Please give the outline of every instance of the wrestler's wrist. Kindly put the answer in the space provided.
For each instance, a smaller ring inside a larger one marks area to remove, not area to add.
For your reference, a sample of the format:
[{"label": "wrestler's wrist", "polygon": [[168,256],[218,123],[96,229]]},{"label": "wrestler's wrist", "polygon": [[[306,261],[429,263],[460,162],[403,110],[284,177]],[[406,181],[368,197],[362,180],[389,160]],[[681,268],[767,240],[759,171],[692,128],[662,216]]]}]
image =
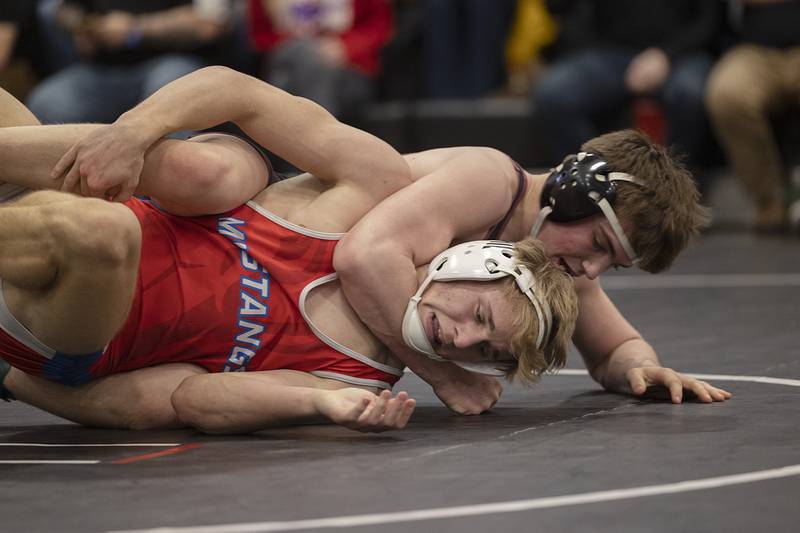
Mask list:
[{"label": "wrestler's wrist", "polygon": [[125,131],[125,135],[130,139],[130,141],[144,150],[149,149],[153,144],[166,135],[172,132],[157,119],[137,113],[134,109],[122,114],[112,125],[112,126]]},{"label": "wrestler's wrist", "polygon": [[332,391],[324,389],[311,389],[309,395],[309,400],[312,412],[308,414],[312,416],[319,416],[323,417],[327,420],[332,420],[330,413],[330,409],[329,402]]},{"label": "wrestler's wrist", "polygon": [[4,383],[7,375],[12,367],[4,360],[0,357],[0,400],[4,401],[9,402],[16,399],[12,392],[6,388]]}]

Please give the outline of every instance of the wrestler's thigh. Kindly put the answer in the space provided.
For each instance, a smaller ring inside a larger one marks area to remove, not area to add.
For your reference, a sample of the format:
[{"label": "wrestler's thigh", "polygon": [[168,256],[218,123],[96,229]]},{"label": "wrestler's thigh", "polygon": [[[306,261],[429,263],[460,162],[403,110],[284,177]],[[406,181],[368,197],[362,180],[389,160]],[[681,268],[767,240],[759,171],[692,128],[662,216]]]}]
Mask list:
[{"label": "wrestler's thigh", "polygon": [[[52,262],[55,274],[44,284],[27,284],[23,275],[18,278],[23,282],[15,282],[14,276],[3,279],[3,295],[11,314],[39,340],[55,350],[68,354],[90,353],[103,349],[124,324],[133,301],[138,270],[141,241],[141,231],[138,220],[130,209],[121,204],[113,204],[102,200],[79,198],[70,195],[62,201],[53,202],[41,207],[44,212],[38,234],[42,234],[41,260]],[[26,203],[43,193],[35,193],[22,200]]]}]

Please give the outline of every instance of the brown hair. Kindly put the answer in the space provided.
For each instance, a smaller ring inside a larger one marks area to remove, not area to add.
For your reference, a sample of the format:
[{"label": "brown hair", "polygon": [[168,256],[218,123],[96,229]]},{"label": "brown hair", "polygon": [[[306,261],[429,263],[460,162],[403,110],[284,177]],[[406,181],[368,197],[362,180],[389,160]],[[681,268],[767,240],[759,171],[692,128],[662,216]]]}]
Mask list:
[{"label": "brown hair", "polygon": [[653,274],[667,269],[678,255],[709,221],[708,209],[700,205],[700,197],[691,174],[676,157],[665,148],[655,143],[642,132],[628,129],[610,133],[596,137],[583,144],[580,150],[597,154],[607,161],[611,170],[633,175],[642,186],[624,182],[617,182],[618,192],[613,208],[630,242],[640,259],[639,267]]},{"label": "brown hair", "polygon": [[543,373],[563,367],[578,315],[578,301],[572,278],[552,264],[545,251],[543,244],[537,240],[529,237],[515,244],[515,263],[526,267],[532,274],[536,280],[534,287],[541,302],[549,306],[552,314],[552,325],[542,350],[537,349],[538,321],[537,313],[530,301],[518,288],[513,278],[509,277],[503,279],[505,295],[515,308],[517,315],[514,326],[516,332],[511,340],[511,349],[516,361],[506,371],[506,377],[510,381],[517,376],[523,383],[534,384]]}]

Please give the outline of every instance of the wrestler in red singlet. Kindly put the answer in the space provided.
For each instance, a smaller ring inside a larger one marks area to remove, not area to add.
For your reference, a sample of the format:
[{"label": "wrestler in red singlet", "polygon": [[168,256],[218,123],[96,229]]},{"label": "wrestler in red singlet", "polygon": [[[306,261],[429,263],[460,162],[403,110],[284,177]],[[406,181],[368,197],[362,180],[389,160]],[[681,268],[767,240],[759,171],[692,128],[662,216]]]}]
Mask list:
[{"label": "wrestler in red singlet", "polygon": [[211,372],[292,369],[351,383],[386,388],[398,380],[403,371],[374,361],[335,344],[323,335],[316,335],[301,313],[303,290],[313,282],[333,277],[332,256],[340,235],[310,231],[277,218],[253,202],[221,215],[188,218],[173,216],[144,201],[133,199],[125,204],[138,216],[142,229],[142,252],[134,301],[124,327],[101,353],[76,356],[60,354],[42,345],[26,331],[21,332],[8,312],[0,322],[0,355],[23,371],[64,383],[77,384],[109,374],[166,363],[185,362],[199,365]]}]

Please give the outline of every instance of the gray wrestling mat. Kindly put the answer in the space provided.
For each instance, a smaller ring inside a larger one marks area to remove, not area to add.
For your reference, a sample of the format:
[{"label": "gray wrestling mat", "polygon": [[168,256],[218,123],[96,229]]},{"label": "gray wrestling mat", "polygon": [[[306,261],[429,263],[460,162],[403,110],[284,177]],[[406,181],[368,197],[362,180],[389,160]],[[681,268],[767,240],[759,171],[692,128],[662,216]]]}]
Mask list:
[{"label": "gray wrestling mat", "polygon": [[647,532],[797,531],[800,520],[800,292],[800,238],[760,237],[728,229],[709,232],[667,275],[653,277],[626,272],[609,276],[604,285],[627,317],[657,348],[665,364],[687,372],[717,375],[709,380],[735,394],[731,401],[720,404],[672,404],[605,393],[582,372],[579,357],[572,355],[567,372],[546,378],[534,390],[508,386],[499,405],[491,414],[466,418],[451,416],[413,374],[399,384],[419,400],[419,407],[405,431],[367,436],[332,426],[310,426],[269,431],[242,437],[207,437],[192,431],[126,432],[84,429],[19,404],[0,404],[0,532],[193,531],[236,532],[264,531],[468,532]]}]

